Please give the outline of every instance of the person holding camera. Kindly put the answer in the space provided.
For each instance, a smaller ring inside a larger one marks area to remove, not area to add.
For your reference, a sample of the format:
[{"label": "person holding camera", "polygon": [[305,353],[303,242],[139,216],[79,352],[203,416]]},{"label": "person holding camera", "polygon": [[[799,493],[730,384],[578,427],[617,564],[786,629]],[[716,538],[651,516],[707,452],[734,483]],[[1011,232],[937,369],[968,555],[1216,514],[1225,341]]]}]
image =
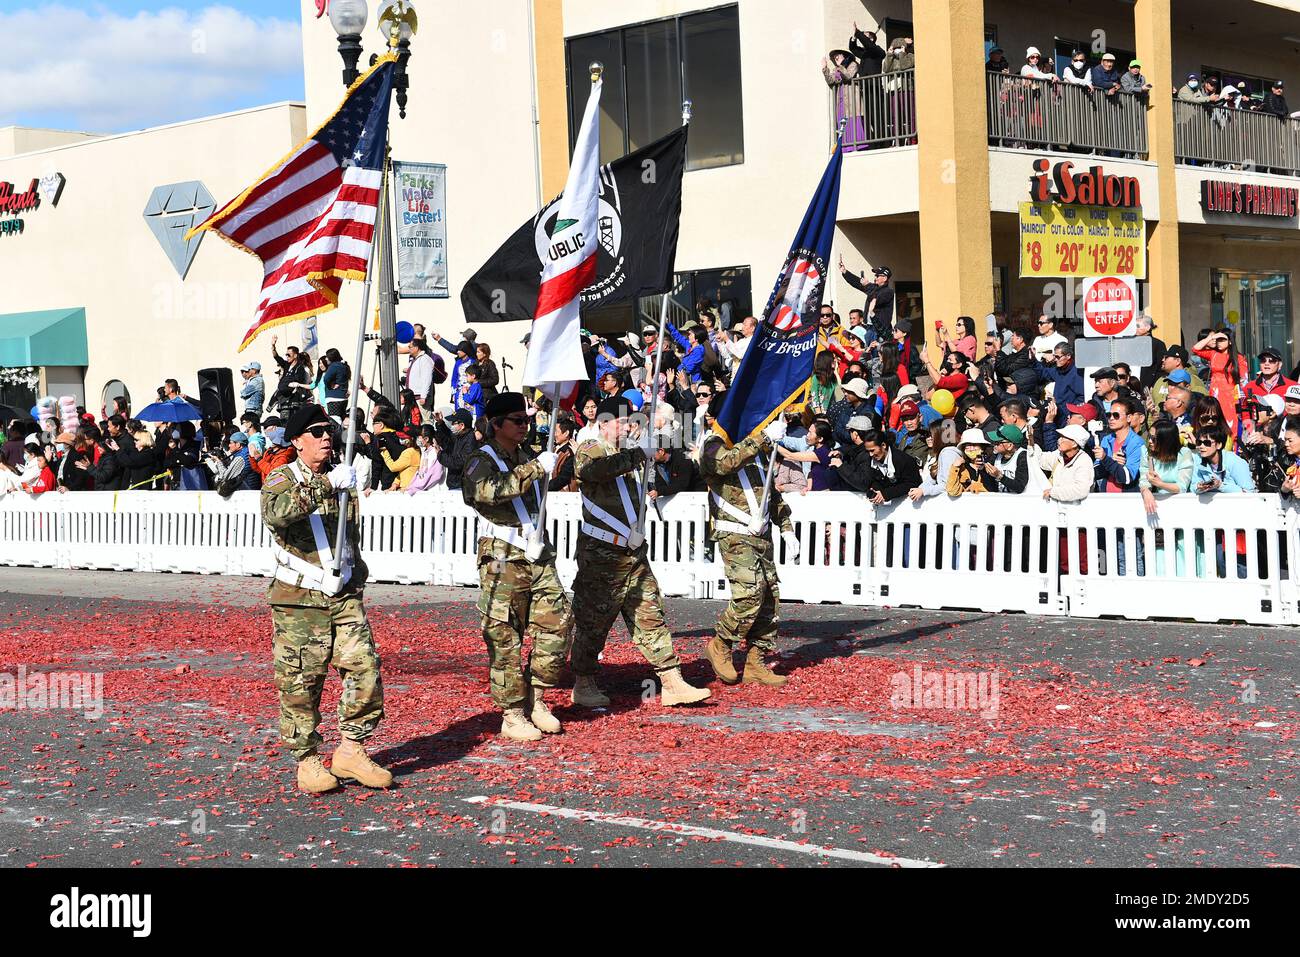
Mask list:
[{"label": "person holding camera", "polygon": [[957,498],[964,494],[974,494],[999,491],[995,476],[996,468],[989,453],[990,442],[984,432],[977,428],[970,428],[963,433],[958,444],[961,456],[950,470],[946,491],[950,497]]}]

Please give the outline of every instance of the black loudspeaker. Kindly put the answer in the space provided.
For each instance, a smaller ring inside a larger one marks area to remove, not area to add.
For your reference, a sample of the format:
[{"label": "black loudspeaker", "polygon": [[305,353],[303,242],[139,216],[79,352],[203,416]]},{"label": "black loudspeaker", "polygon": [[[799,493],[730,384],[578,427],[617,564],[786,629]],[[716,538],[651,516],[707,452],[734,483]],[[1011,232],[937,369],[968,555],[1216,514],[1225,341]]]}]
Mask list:
[{"label": "black loudspeaker", "polygon": [[228,368],[210,368],[198,370],[199,394],[202,412],[205,419],[221,420],[234,423],[237,418],[237,414],[232,371]]}]

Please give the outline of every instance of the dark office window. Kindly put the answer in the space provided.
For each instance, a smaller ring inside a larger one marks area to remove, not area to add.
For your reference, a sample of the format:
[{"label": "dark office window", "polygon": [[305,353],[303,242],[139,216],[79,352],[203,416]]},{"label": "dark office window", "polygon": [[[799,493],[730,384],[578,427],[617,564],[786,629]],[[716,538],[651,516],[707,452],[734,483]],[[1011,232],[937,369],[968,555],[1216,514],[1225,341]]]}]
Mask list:
[{"label": "dark office window", "polygon": [[571,147],[589,94],[587,65],[595,59],[605,64],[602,104],[601,161],[609,162],[666,134],[681,124],[681,104],[685,98],[693,101],[693,125],[688,145],[687,170],[744,163],[744,147],[738,7],[730,6],[570,39],[567,43]]},{"label": "dark office window", "polygon": [[627,29],[624,33],[625,40],[628,135],[628,151],[639,149],[680,125],[682,94],[681,56],[679,50],[676,21],[662,21]]},{"label": "dark office window", "polygon": [[601,161],[606,162],[624,154],[626,139],[626,101],[623,77],[622,40],[618,33],[606,33],[579,38],[568,42],[571,150],[591,91],[588,64],[599,62],[604,63],[603,86],[601,100]]},{"label": "dark office window", "polygon": [[741,92],[740,50],[737,7],[685,16],[680,21],[684,54],[684,73],[687,95],[693,101],[694,118],[688,144],[688,170],[741,164],[744,158],[744,145]]}]

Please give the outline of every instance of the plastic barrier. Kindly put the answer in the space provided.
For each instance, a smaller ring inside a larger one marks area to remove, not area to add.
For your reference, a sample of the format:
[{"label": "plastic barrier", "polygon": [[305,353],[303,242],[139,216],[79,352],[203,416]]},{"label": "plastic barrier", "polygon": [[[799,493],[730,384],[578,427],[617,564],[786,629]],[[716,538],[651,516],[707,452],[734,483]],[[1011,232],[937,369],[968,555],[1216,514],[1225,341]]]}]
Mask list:
[{"label": "plastic barrier", "polygon": [[[1074,505],[1010,495],[904,500],[877,509],[859,494],[837,492],[788,497],[802,554],[795,561],[773,530],[783,599],[792,601],[975,610],[1084,617],[1168,618],[1277,624],[1300,623],[1300,540],[1300,510],[1275,495],[1177,496],[1159,503],[1156,516],[1148,516],[1138,495],[1096,495]],[[267,576],[274,566],[256,492],[239,492],[226,501],[211,492],[95,492],[0,498],[0,565]],[[440,491],[411,496],[378,492],[362,499],[362,551],[375,581],[476,587],[478,519],[455,492]],[[707,496],[688,492],[647,509],[649,557],[666,596],[725,599],[729,594],[723,569],[707,536]],[[562,582],[573,585],[581,501],[575,493],[556,493],[549,497],[548,520]]]}]

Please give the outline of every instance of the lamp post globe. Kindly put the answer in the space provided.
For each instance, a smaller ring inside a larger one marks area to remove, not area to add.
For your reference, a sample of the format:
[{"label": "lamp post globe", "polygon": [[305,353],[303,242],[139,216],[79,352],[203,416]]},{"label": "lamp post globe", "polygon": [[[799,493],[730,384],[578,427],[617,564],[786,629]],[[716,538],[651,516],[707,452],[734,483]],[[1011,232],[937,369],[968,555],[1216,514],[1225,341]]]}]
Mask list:
[{"label": "lamp post globe", "polygon": [[343,78],[345,87],[350,87],[360,75],[356,67],[362,51],[361,36],[368,19],[368,5],[366,0],[331,0],[329,12],[329,19],[338,36],[338,51],[344,63]]}]

